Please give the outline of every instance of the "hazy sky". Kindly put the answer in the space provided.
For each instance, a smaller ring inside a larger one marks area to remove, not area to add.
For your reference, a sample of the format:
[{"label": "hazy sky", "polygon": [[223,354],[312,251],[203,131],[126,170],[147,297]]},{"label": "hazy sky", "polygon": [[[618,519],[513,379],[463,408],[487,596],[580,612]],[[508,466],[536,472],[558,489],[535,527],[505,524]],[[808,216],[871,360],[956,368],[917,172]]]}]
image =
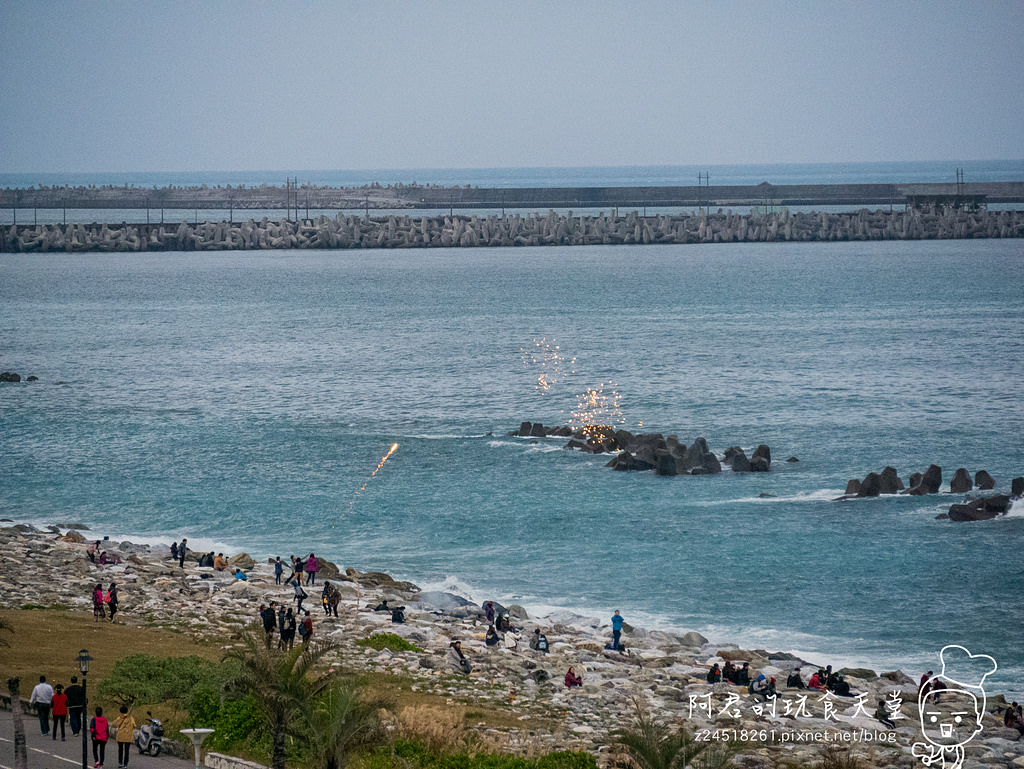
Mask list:
[{"label": "hazy sky", "polygon": [[859,2],[407,2],[61,2],[0,0],[0,172],[235,170],[709,164],[846,161],[1015,159],[1024,157],[1024,1],[954,0]]}]

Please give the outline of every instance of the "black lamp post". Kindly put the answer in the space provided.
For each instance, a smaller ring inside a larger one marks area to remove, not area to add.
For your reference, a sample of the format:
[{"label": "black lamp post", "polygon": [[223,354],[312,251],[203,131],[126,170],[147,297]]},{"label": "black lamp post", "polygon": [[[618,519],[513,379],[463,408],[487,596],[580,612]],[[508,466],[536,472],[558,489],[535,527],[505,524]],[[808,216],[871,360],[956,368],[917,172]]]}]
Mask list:
[{"label": "black lamp post", "polygon": [[93,659],[88,653],[88,649],[81,649],[77,658],[82,676],[83,698],[81,728],[82,740],[82,769],[89,769],[88,764],[87,736],[88,710],[87,687],[87,675],[89,668],[89,662]]}]

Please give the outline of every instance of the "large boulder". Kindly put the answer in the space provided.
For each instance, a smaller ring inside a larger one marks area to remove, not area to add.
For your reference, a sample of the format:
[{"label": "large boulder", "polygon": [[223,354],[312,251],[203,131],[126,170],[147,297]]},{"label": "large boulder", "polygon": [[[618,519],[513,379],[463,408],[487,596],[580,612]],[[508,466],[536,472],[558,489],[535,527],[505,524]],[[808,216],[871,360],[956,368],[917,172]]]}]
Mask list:
[{"label": "large boulder", "polygon": [[975,474],[974,485],[980,490],[991,490],[995,488],[996,483],[994,478],[985,470],[980,470]]},{"label": "large boulder", "polygon": [[895,494],[904,489],[904,485],[898,475],[896,469],[890,466],[886,466],[883,470],[880,476],[880,494]]},{"label": "large boulder", "polygon": [[681,637],[679,640],[682,645],[693,647],[701,647],[708,643],[709,643],[708,639],[696,631],[690,631]]},{"label": "large boulder", "polygon": [[881,477],[878,473],[870,472],[861,483],[857,496],[861,498],[868,497],[876,497],[880,495],[881,491]]},{"label": "large boulder", "polygon": [[971,491],[973,487],[972,481],[969,473],[966,469],[961,467],[956,470],[953,477],[950,482],[950,491],[953,493],[965,493]]},{"label": "large boulder", "polygon": [[535,437],[543,437],[546,435],[546,431],[544,425],[538,422],[533,424],[529,435]]},{"label": "large boulder", "polygon": [[770,466],[771,460],[771,449],[765,444],[760,444],[753,453],[751,457],[752,461],[758,458],[764,458]]},{"label": "large boulder", "polygon": [[1006,495],[994,495],[994,496],[981,499],[982,505],[982,509],[988,512],[1001,513],[1005,513],[1009,510],[1010,504],[1010,498]]},{"label": "large boulder", "polygon": [[858,479],[850,479],[848,482],[844,493],[847,495],[853,495],[857,494],[860,490],[861,486],[861,481]]},{"label": "large boulder", "polygon": [[627,451],[622,451],[605,465],[616,471],[630,471],[636,469],[634,457]]},{"label": "large boulder", "polygon": [[948,516],[951,521],[963,522],[992,519],[996,517],[997,513],[993,512],[987,512],[983,510],[977,510],[968,505],[954,504],[949,509]]},{"label": "large boulder", "polygon": [[5,383],[17,383],[21,381],[21,378],[19,374],[11,372],[4,372],[0,374],[0,382]]},{"label": "large boulder", "polygon": [[239,568],[246,571],[254,568],[256,562],[246,553],[241,553],[228,558],[228,565],[233,568]]},{"label": "large boulder", "polygon": [[734,472],[751,472],[751,464],[749,459],[741,447],[736,446],[727,449],[724,456],[725,462],[731,466]]},{"label": "large boulder", "polygon": [[707,452],[704,456],[702,466],[702,470],[704,474],[715,474],[720,473],[722,469],[721,464],[715,454],[711,452]]},{"label": "large boulder", "polygon": [[1021,497],[1024,493],[1024,477],[1017,477],[1011,480],[1011,496],[1016,497]]},{"label": "large boulder", "polygon": [[84,543],[85,539],[82,534],[75,530],[69,530],[66,534],[58,538],[61,541],[75,543]]},{"label": "large boulder", "polygon": [[677,465],[676,458],[672,456],[669,450],[665,449],[655,451],[655,474],[663,476],[672,476],[677,475]]},{"label": "large boulder", "polygon": [[318,558],[318,577],[328,580],[336,580],[342,578],[342,574],[339,568],[335,563],[323,558]]},{"label": "large boulder", "polygon": [[522,421],[519,430],[515,434],[521,436],[527,436],[531,435],[532,427],[532,423],[527,421]]},{"label": "large boulder", "polygon": [[908,488],[912,489],[919,485],[924,474],[917,472],[919,473],[912,473],[908,480]]},{"label": "large boulder", "polygon": [[922,495],[938,493],[942,479],[942,474],[941,467],[933,464],[929,466],[921,478],[919,483],[911,488],[908,493],[912,495]]}]

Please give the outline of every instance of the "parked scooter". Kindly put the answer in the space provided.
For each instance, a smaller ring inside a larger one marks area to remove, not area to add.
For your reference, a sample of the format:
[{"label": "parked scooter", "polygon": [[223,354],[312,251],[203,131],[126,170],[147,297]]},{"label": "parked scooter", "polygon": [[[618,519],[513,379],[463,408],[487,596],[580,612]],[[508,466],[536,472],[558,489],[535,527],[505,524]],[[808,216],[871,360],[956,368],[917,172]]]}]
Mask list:
[{"label": "parked scooter", "polygon": [[140,754],[147,753],[152,756],[156,756],[160,754],[162,747],[162,740],[164,732],[163,726],[161,721],[152,717],[152,713],[147,710],[148,723],[144,723],[134,734],[134,742],[137,747]]}]

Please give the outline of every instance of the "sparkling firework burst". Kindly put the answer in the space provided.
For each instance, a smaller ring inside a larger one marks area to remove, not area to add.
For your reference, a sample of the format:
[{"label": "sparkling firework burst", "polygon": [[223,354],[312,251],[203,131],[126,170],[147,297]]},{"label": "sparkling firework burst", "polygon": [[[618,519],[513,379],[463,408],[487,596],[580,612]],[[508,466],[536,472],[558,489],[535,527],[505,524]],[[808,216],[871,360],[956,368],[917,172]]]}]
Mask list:
[{"label": "sparkling firework burst", "polygon": [[585,392],[578,395],[576,408],[571,412],[570,426],[588,435],[595,436],[614,430],[626,423],[620,405],[621,398],[613,382],[603,382],[594,388],[588,388]]},{"label": "sparkling firework burst", "polygon": [[573,367],[576,362],[576,358],[567,359],[554,338],[549,341],[545,337],[533,340],[533,348],[521,347],[521,356],[524,367],[537,370],[537,382],[534,388],[542,395],[549,394],[553,386],[562,380],[570,373],[575,373]]}]

